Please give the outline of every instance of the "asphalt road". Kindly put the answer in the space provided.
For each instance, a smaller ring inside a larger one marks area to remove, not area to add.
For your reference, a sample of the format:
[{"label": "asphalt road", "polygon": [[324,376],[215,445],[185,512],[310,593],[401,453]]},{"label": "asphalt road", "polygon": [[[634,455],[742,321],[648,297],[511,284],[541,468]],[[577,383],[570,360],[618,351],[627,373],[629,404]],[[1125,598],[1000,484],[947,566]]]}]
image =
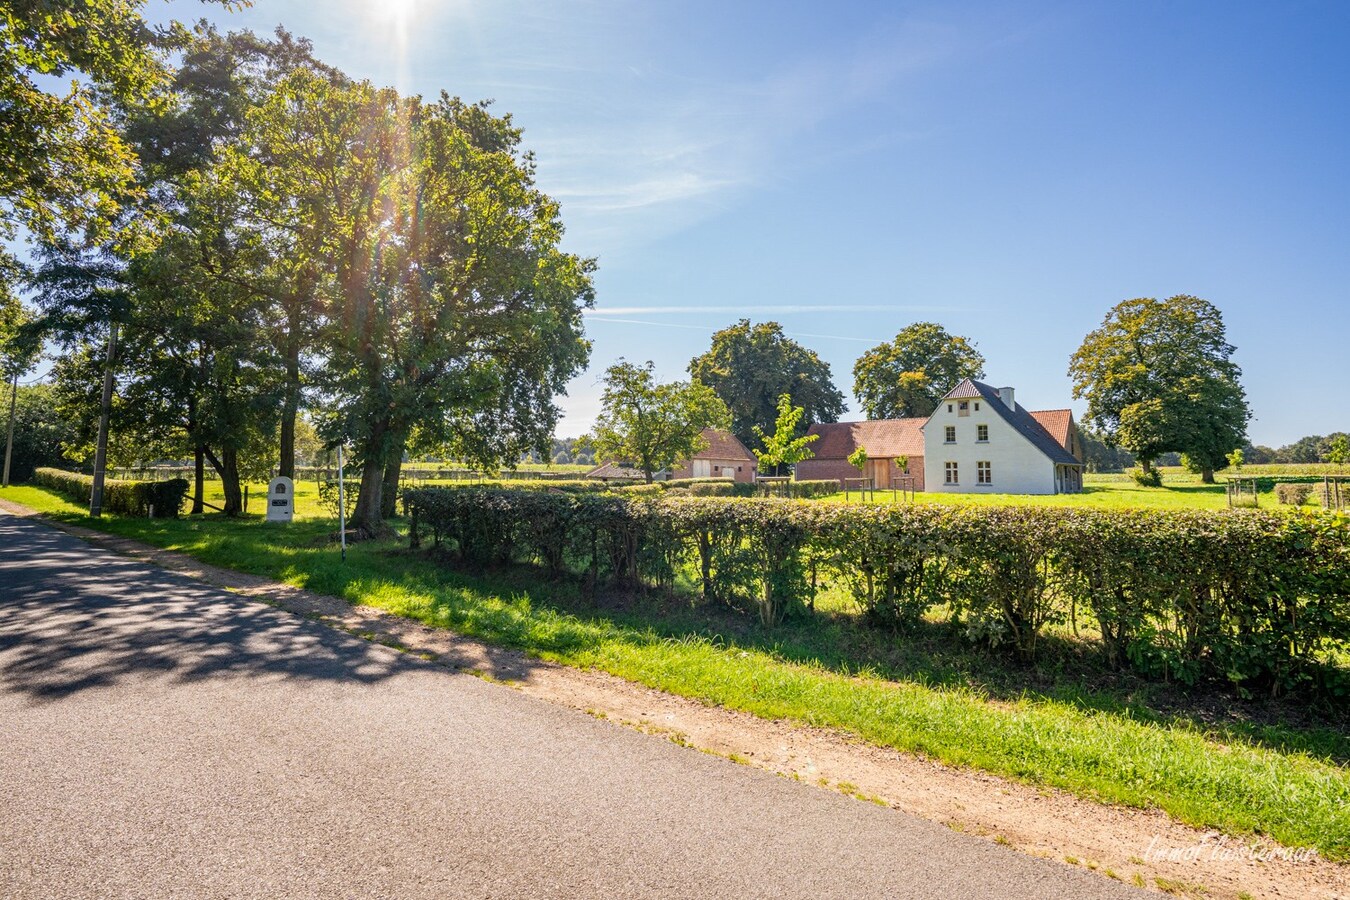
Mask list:
[{"label": "asphalt road", "polygon": [[676,897],[1099,898],[1132,896],[1135,892],[1072,867],[1029,857],[906,815],[696,752],[439,667],[85,544],[39,523],[0,513],[0,897]]}]

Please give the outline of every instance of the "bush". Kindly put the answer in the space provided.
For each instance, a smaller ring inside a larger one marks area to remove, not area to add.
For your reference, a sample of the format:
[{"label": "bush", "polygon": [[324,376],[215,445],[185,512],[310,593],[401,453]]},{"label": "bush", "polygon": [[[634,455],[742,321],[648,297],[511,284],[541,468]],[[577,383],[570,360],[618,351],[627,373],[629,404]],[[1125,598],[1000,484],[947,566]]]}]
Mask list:
[{"label": "bush", "polygon": [[1306,682],[1329,657],[1350,652],[1350,520],[1327,515],[1028,507],[858,506],[795,503],[779,500],[640,494],[568,494],[481,488],[425,488],[408,491],[414,545],[428,529],[437,543],[447,542],[466,561],[483,565],[535,560],[555,573],[577,572],[593,585],[602,580],[670,589],[683,572],[705,600],[754,609],[766,625],[812,608],[818,585],[828,581],[844,587],[870,621],[889,628],[907,628],[936,606],[948,607],[970,637],[1032,658],[1044,626],[1088,610],[1101,628],[1102,651],[1110,662],[1187,683],[1210,677],[1251,688],[1288,689]]},{"label": "bush", "polygon": [[1314,485],[1306,483],[1295,483],[1286,482],[1276,484],[1274,490],[1279,503],[1286,505],[1301,506],[1305,504],[1313,493]]},{"label": "bush", "polygon": [[634,483],[615,486],[614,490],[629,496],[653,496],[662,494],[665,490],[663,483]]},{"label": "bush", "polygon": [[1147,471],[1140,468],[1130,470],[1130,474],[1133,480],[1139,485],[1145,487],[1162,487],[1162,473],[1157,468]]},{"label": "bush", "polygon": [[762,481],[757,484],[759,496],[774,497],[783,497],[799,499],[813,499],[839,492],[841,484],[836,479],[795,481],[786,479],[782,481]]},{"label": "bush", "polygon": [[[148,517],[152,510],[156,519],[177,517],[190,486],[186,479],[171,479],[163,481],[129,481],[109,479],[104,482],[103,510],[109,514],[142,517]],[[93,484],[92,476],[48,468],[40,468],[34,471],[33,482],[55,491],[77,503],[86,504],[90,502]]]}]

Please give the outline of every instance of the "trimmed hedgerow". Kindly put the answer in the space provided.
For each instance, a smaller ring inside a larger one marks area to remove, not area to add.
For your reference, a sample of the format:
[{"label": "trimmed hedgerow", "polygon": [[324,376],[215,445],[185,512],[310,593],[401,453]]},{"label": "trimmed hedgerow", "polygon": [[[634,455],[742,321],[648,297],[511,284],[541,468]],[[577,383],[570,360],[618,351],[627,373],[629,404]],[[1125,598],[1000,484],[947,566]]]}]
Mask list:
[{"label": "trimmed hedgerow", "polygon": [[427,534],[477,566],[534,560],[556,574],[575,572],[589,580],[668,588],[685,573],[706,600],[754,609],[768,626],[813,608],[816,593],[827,583],[847,591],[870,622],[898,630],[914,624],[936,606],[949,610],[971,639],[1032,658],[1045,625],[1089,616],[1100,627],[1102,651],[1110,662],[1185,683],[1216,677],[1247,688],[1293,689],[1314,675],[1328,655],[1350,653],[1350,519],[1322,514],[1018,507],[864,506],[713,497],[568,494],[505,490],[423,488],[408,491],[414,546]]},{"label": "trimmed hedgerow", "polygon": [[1315,486],[1310,483],[1282,482],[1274,485],[1274,491],[1280,504],[1286,505],[1301,506],[1307,503],[1313,492]]},{"label": "trimmed hedgerow", "polygon": [[[116,515],[148,517],[153,509],[155,518],[176,518],[190,486],[185,479],[171,479],[163,481],[130,481],[109,479],[104,482],[103,511]],[[33,482],[53,490],[78,503],[86,504],[90,501],[93,484],[92,476],[49,468],[40,468],[34,471]]]}]

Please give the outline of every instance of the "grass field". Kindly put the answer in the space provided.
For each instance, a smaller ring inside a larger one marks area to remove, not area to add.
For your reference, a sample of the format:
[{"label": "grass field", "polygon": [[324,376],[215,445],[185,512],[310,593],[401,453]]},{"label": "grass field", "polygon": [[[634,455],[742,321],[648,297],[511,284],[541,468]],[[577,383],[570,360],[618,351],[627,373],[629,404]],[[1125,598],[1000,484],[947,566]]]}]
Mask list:
[{"label": "grass field", "polygon": [[[1085,476],[1084,491],[1076,494],[1035,495],[919,492],[915,496],[915,502],[957,505],[1022,505],[1068,507],[1112,507],[1225,509],[1228,505],[1225,486],[1221,485],[1204,485],[1197,483],[1164,484],[1161,488],[1143,488],[1132,481],[1097,481],[1094,476]],[[847,497],[847,501],[886,504],[897,502],[898,498],[889,491],[873,492],[864,497],[854,490]],[[1266,492],[1260,495],[1261,506],[1277,506],[1274,493]],[[821,499],[843,503],[847,496],[842,492]]]},{"label": "grass field", "polygon": [[1292,846],[1314,846],[1331,858],[1350,859],[1350,741],[1340,724],[1293,710],[1268,710],[1249,719],[1222,704],[1194,703],[1169,689],[1098,671],[1070,642],[1060,641],[1040,669],[1022,669],[1005,660],[969,652],[941,626],[907,639],[860,627],[846,610],[827,610],[767,631],[741,614],[657,594],[587,598],[572,581],[548,581],[532,570],[516,569],[479,576],[452,571],[423,554],[395,553],[397,542],[354,544],[344,565],[327,537],[333,531],[309,485],[300,484],[297,522],[287,526],[209,516],[175,520],[87,519],[80,508],[44,490],[21,486],[0,491],[1,497],[44,510],[53,516],[188,553],[204,561],[275,578],[570,665],[597,668],[648,686],[758,715],[840,728],[871,742],[1111,802],[1160,807],[1185,822],[1237,834],[1264,833]]},{"label": "grass field", "polygon": [[[1139,486],[1127,473],[1085,474],[1083,491],[1077,494],[1039,495],[919,492],[915,496],[915,502],[957,505],[1015,505],[1100,508],[1225,509],[1228,505],[1224,475],[1215,485],[1204,485],[1198,476],[1176,469],[1164,470],[1164,486],[1156,488]],[[1314,472],[1260,473],[1253,471],[1264,467],[1244,467],[1243,476],[1259,478],[1259,504],[1262,508],[1290,509],[1279,504],[1274,492],[1274,479],[1282,477],[1309,478]],[[847,495],[842,492],[821,499],[828,501],[890,504],[903,501],[890,491],[879,491],[863,496],[856,490]]]}]

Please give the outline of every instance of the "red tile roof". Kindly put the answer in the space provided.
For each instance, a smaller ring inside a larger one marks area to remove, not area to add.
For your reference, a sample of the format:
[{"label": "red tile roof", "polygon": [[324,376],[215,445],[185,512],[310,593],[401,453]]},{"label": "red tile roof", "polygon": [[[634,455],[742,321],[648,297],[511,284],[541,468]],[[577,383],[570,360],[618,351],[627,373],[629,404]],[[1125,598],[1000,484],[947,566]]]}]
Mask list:
[{"label": "red tile roof", "polygon": [[808,434],[820,434],[820,439],[808,445],[818,459],[846,458],[860,446],[865,448],[870,458],[922,457],[924,453],[923,426],[927,418],[909,418],[836,423],[820,423],[810,426]]},{"label": "red tile roof", "polygon": [[943,396],[942,400],[951,399],[977,399],[983,396],[980,390],[978,383],[969,378],[965,378],[959,383],[953,389]]},{"label": "red tile roof", "polygon": [[693,459],[740,460],[756,461],[756,457],[730,432],[712,429],[703,429],[702,436],[708,444],[708,448],[694,455]]},{"label": "red tile roof", "polygon": [[1030,415],[1064,448],[1071,451],[1070,435],[1073,422],[1072,411],[1068,409],[1031,411]]}]

